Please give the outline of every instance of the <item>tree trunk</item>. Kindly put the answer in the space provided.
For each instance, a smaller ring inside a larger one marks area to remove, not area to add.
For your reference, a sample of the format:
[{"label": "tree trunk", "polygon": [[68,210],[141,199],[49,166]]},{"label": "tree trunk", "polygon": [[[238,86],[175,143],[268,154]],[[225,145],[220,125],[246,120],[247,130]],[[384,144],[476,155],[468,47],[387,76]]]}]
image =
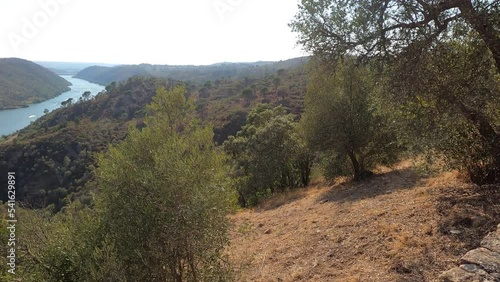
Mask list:
[{"label": "tree trunk", "polygon": [[469,108],[459,101],[455,99],[447,99],[451,104],[455,104],[458,108],[464,117],[471,122],[476,125],[479,133],[484,139],[487,143],[490,148],[490,154],[493,160],[491,165],[493,166],[489,172],[484,175],[484,179],[471,179],[475,182],[479,184],[488,183],[496,183],[500,182],[500,134],[497,133],[494,128],[491,124],[486,116],[480,112]]},{"label": "tree trunk", "polygon": [[357,159],[354,153],[350,150],[347,151],[349,152],[347,152],[352,164],[354,173],[354,180],[361,180],[362,177],[361,177],[363,169],[361,168],[360,164]]},{"label": "tree trunk", "polygon": [[459,5],[459,9],[463,16],[463,17],[481,37],[490,51],[492,52],[496,67],[498,73],[500,73],[500,36],[491,21],[491,16],[483,12],[475,10],[470,0],[465,0]]}]

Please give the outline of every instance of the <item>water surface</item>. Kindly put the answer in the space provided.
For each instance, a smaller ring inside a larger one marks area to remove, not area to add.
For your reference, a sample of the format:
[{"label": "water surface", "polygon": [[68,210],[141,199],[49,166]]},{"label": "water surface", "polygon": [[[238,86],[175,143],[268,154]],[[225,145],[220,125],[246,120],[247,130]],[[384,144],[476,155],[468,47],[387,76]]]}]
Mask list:
[{"label": "water surface", "polygon": [[104,87],[81,79],[73,78],[68,75],[60,75],[65,79],[71,83],[70,90],[54,98],[41,103],[33,104],[26,108],[6,110],[0,110],[0,136],[10,134],[29,125],[31,122],[44,115],[44,110],[47,109],[50,111],[61,107],[61,102],[62,102],[71,98],[76,102],[82,95],[86,91],[90,91],[93,96],[104,90]]}]

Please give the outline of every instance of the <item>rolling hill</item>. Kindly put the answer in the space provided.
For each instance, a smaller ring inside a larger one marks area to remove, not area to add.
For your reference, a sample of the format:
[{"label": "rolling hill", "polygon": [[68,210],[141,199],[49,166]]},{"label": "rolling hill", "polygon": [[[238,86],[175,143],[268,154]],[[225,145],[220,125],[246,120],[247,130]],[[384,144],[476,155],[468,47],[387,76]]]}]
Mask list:
[{"label": "rolling hill", "polygon": [[111,64],[96,63],[92,63],[70,62],[62,62],[40,61],[36,61],[34,62],[52,71],[57,74],[62,75],[72,75],[72,76],[76,74],[80,71],[88,67],[94,66],[96,65],[110,67],[115,66]]},{"label": "rolling hill", "polygon": [[[26,128],[0,142],[0,172],[15,171],[19,179],[17,188],[16,199],[33,207],[43,207],[53,204],[56,211],[65,204],[65,198],[69,195],[84,202],[89,199],[84,193],[94,188],[93,177],[93,168],[95,164],[95,153],[106,151],[109,144],[115,144],[123,140],[127,135],[129,126],[144,127],[143,119],[146,113],[145,106],[150,103],[158,87],[170,88],[183,82],[161,78],[132,77],[122,82],[108,85],[106,91],[89,100],[78,102],[45,115]],[[250,109],[258,103],[268,103],[274,105],[283,105],[289,112],[299,115],[302,111],[306,85],[305,68],[299,67],[271,74],[258,79],[247,79],[226,78],[200,83],[184,82],[188,96],[193,98],[198,116],[203,122],[214,126],[214,141],[220,144],[230,135],[235,134],[245,122],[246,116]],[[252,96],[246,96],[242,94],[244,89],[252,89]],[[6,200],[6,195],[0,186],[1,200]],[[8,174],[1,173],[0,181]]]},{"label": "rolling hill", "polygon": [[26,60],[15,58],[5,58],[0,60],[0,109],[4,109],[25,107],[33,103],[39,103],[57,96],[66,91],[71,89],[67,86],[72,85],[67,81],[51,71],[37,64]]},{"label": "rolling hill", "polygon": [[186,81],[202,82],[219,79],[226,77],[241,78],[247,77],[250,78],[257,78],[274,73],[280,69],[287,69],[302,66],[308,61],[308,57],[301,57],[288,60],[276,62],[235,63],[221,63],[205,66],[180,66],[143,64],[137,65],[123,65],[111,67],[103,66],[92,66],[84,69],[77,73],[75,77],[99,84],[103,85],[107,85],[112,82],[117,82],[122,81],[133,76],[158,77]]}]

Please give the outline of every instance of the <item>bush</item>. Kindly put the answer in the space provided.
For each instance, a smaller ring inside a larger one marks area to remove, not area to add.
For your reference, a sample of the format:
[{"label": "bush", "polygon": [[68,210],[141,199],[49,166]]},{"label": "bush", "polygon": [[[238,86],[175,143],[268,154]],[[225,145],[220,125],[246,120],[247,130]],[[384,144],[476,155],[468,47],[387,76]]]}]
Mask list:
[{"label": "bush", "polygon": [[361,180],[372,174],[368,171],[378,164],[395,162],[400,149],[397,144],[395,135],[387,125],[388,123],[385,117],[380,115],[375,104],[372,99],[377,90],[373,75],[367,67],[357,66],[347,60],[343,63],[339,63],[336,71],[332,73],[319,64],[311,74],[305,102],[305,111],[301,124],[304,129],[306,138],[311,149],[319,152],[328,159],[326,177],[330,178],[341,175],[352,175],[355,180]]},{"label": "bush", "polygon": [[225,281],[231,278],[229,268],[223,259],[222,250],[228,242],[227,229],[228,225],[226,214],[234,198],[230,180],[226,175],[225,156],[214,148],[212,128],[199,126],[194,118],[193,103],[185,99],[184,88],[179,87],[169,92],[161,88],[148,108],[150,115],[147,120],[147,127],[141,131],[132,128],[127,139],[122,143],[111,148],[108,153],[99,157],[99,168],[97,174],[101,189],[97,207],[103,211],[103,223],[113,249],[102,250],[103,254],[116,252],[115,258],[119,261],[119,268],[131,281]]},{"label": "bush", "polygon": [[281,107],[272,108],[268,105],[260,104],[249,113],[245,126],[235,136],[231,136],[224,144],[225,151],[232,156],[234,174],[239,182],[238,188],[240,205],[247,206],[256,204],[261,197],[286,189],[308,185],[312,159],[303,142],[293,115],[286,114],[285,110]]}]

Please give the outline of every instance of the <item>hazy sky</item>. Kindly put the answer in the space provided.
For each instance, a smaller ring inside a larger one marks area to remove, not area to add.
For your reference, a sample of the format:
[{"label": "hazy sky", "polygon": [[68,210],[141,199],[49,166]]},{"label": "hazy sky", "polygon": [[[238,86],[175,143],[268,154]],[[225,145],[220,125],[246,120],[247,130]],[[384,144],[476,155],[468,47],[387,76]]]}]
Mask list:
[{"label": "hazy sky", "polygon": [[246,62],[264,60],[280,60],[306,55],[296,44],[296,35],[292,33],[288,25],[297,10],[298,0],[143,0],[137,1],[121,0],[0,0],[0,57],[16,57],[41,61],[64,61],[136,64],[141,63],[166,64],[210,64],[220,62]]}]

